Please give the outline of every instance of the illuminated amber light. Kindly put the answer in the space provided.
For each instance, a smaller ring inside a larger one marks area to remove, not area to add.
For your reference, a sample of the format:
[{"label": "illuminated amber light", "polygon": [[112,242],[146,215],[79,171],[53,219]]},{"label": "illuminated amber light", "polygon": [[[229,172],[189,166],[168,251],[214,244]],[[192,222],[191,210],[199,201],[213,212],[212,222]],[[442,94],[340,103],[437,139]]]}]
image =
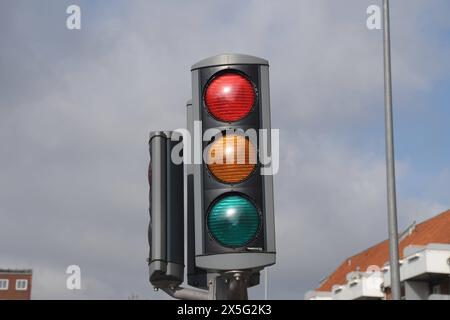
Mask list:
[{"label": "illuminated amber light", "polygon": [[232,184],[241,182],[249,177],[253,172],[256,166],[256,149],[255,147],[248,137],[235,134],[233,135],[225,136],[218,139],[211,144],[208,150],[207,157],[208,168],[215,178],[223,182]]}]

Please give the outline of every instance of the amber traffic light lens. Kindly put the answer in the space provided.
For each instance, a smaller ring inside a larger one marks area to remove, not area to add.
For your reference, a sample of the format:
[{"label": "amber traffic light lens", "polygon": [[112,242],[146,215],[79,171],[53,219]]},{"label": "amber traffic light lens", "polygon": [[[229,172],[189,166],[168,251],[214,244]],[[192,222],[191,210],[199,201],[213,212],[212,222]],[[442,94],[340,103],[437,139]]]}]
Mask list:
[{"label": "amber traffic light lens", "polygon": [[256,167],[256,148],[249,138],[236,134],[221,137],[211,144],[207,152],[207,160],[208,168],[215,178],[225,183],[233,184],[241,182],[249,177]]}]

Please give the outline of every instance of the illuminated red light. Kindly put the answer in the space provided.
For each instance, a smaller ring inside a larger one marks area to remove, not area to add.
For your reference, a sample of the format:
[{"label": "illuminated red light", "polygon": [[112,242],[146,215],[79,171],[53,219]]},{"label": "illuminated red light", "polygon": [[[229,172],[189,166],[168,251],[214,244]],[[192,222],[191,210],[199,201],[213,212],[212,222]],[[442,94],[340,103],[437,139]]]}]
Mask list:
[{"label": "illuminated red light", "polygon": [[227,122],[232,122],[240,120],[249,114],[255,102],[255,92],[252,83],[245,77],[237,73],[225,73],[213,79],[207,88],[205,95],[205,102],[209,111],[213,117],[220,121]]}]

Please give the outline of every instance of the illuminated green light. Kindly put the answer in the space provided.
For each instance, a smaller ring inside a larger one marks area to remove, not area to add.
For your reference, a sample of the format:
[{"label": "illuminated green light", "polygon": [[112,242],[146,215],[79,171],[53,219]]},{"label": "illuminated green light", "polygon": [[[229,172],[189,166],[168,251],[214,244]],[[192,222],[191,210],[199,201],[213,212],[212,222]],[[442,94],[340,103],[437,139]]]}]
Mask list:
[{"label": "illuminated green light", "polygon": [[226,247],[241,247],[245,245],[254,238],[258,230],[260,222],[260,217],[256,208],[248,199],[238,195],[229,195],[216,202],[210,211],[207,220],[208,227],[213,237],[222,245]]}]

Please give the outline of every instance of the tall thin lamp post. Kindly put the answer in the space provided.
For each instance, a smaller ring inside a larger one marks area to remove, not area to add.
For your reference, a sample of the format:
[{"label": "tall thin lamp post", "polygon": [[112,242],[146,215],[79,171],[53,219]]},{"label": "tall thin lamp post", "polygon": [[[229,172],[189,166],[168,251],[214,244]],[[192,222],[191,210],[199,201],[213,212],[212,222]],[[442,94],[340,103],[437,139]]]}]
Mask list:
[{"label": "tall thin lamp post", "polygon": [[397,215],[396,194],[395,171],[394,141],[393,132],[393,118],[392,95],[391,60],[390,35],[390,25],[389,0],[383,0],[384,40],[384,69],[385,103],[386,148],[387,187],[388,220],[389,240],[390,272],[391,280],[392,300],[401,300],[400,276],[399,263],[398,234]]}]

